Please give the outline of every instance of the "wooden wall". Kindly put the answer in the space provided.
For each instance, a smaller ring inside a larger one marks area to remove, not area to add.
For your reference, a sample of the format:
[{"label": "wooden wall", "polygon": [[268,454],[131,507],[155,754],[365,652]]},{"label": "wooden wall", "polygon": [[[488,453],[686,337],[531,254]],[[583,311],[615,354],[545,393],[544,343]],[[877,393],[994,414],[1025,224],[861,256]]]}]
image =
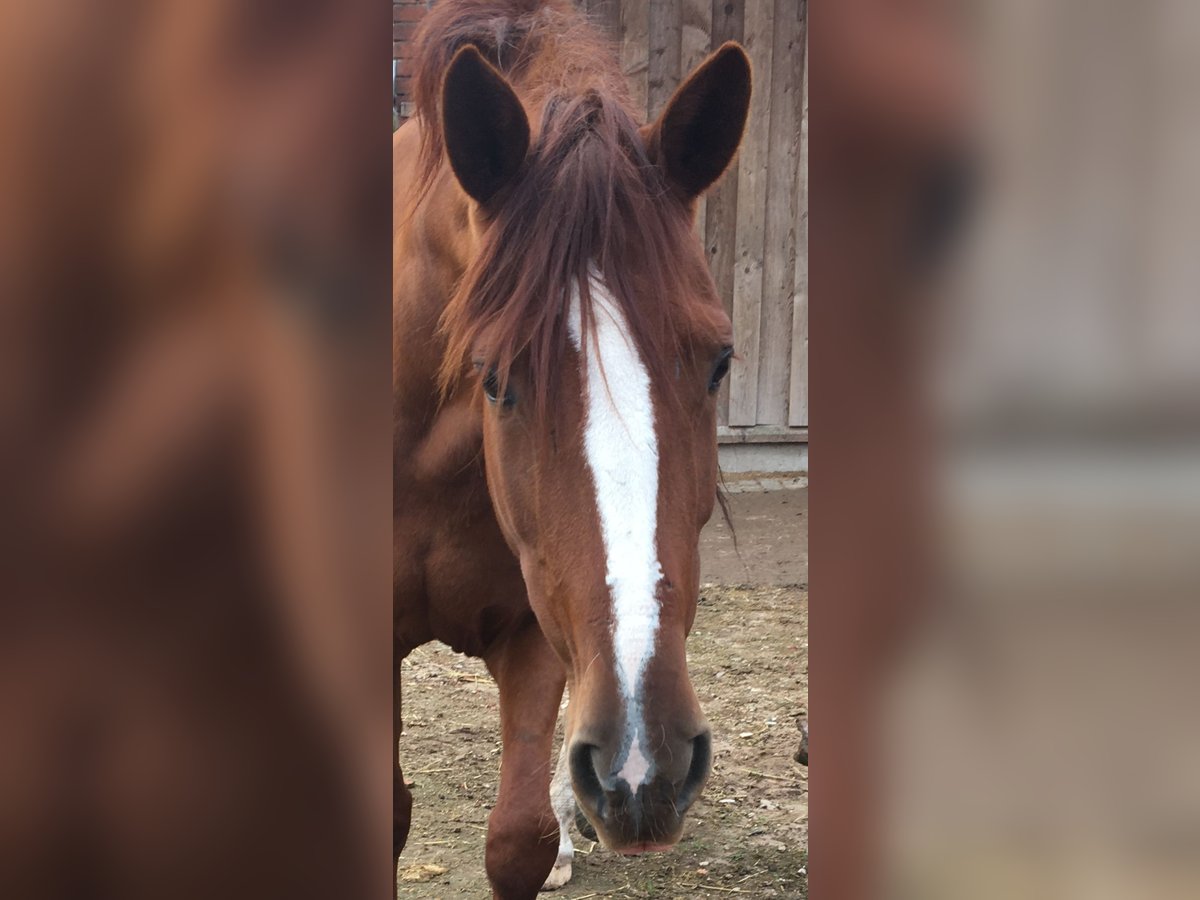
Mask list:
[{"label": "wooden wall", "polygon": [[393,110],[394,118],[399,119],[407,117],[411,113],[410,100],[410,93],[412,70],[412,36],[426,9],[426,0],[393,0]]},{"label": "wooden wall", "polygon": [[[747,134],[737,161],[701,207],[698,227],[717,286],[734,323],[737,356],[718,402],[724,440],[805,440],[808,421],[807,358],[807,129],[806,0],[576,0],[592,19],[613,36],[635,100],[650,119],[659,113],[683,77],[721,43],[733,39],[745,46],[753,64],[755,85]],[[403,78],[408,19],[417,17],[420,0],[394,1],[394,52]]]}]

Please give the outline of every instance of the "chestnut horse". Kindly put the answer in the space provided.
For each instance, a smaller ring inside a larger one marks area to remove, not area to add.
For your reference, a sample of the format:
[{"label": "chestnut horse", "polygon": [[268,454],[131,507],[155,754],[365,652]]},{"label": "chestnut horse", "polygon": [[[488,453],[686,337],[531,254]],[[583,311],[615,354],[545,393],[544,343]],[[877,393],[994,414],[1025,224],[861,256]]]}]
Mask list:
[{"label": "chestnut horse", "polygon": [[[718,496],[714,395],[731,359],[731,328],[692,230],[696,200],[724,172],[740,143],[750,96],[749,60],[737,45],[723,45],[684,81],[655,123],[638,124],[612,49],[567,0],[444,0],[429,11],[417,36],[416,117],[394,135],[393,331],[396,726],[400,728],[399,663],[413,648],[434,639],[483,660],[498,684],[503,743],[499,795],[489,820],[485,866],[496,898],[533,898],[556,862],[557,826],[549,795],[553,734],[565,681],[571,687],[563,753],[578,804],[605,844],[626,854],[669,848],[680,838],[683,816],[707,780],[711,754],[709,730],[688,677],[684,643],[695,616],[699,577],[698,538]],[[405,845],[412,799],[396,766],[395,852]]]}]

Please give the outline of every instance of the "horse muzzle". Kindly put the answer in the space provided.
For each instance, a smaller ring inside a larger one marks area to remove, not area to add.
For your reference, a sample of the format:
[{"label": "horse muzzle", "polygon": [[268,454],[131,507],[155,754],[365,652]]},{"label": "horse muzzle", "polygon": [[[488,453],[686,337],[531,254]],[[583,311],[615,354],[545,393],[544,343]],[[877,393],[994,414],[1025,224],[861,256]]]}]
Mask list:
[{"label": "horse muzzle", "polygon": [[596,744],[577,739],[572,745],[569,756],[572,781],[580,809],[595,828],[601,841],[606,847],[628,855],[668,850],[679,840],[686,812],[700,794],[711,768],[711,736],[707,729],[689,740],[659,747],[644,780],[633,786],[623,775],[625,754],[613,753]]}]

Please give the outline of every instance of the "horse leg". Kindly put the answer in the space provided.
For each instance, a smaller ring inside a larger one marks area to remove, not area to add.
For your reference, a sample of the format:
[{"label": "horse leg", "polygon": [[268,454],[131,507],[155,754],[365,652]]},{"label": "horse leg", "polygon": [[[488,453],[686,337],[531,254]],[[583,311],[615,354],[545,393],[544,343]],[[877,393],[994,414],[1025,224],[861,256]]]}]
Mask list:
[{"label": "horse leg", "polygon": [[569,767],[568,745],[565,735],[550,788],[550,801],[558,823],[559,835],[558,854],[553,868],[541,889],[546,891],[558,889],[568,883],[572,875],[572,868],[574,848],[570,833],[570,826],[576,811],[576,807]]},{"label": "horse leg", "polygon": [[393,861],[395,866],[405,845],[411,822],[412,794],[405,784],[403,774],[398,760],[397,743],[402,729],[400,669],[400,660],[396,659],[394,666],[396,697],[394,708],[394,731],[392,749],[394,764],[394,792]]},{"label": "horse leg", "polygon": [[489,651],[484,659],[498,685],[503,745],[498,799],[489,819],[486,853],[486,868],[495,900],[534,900],[556,859],[557,828],[549,800],[550,768],[554,731],[565,679],[562,664],[546,641],[535,619],[530,619]]}]

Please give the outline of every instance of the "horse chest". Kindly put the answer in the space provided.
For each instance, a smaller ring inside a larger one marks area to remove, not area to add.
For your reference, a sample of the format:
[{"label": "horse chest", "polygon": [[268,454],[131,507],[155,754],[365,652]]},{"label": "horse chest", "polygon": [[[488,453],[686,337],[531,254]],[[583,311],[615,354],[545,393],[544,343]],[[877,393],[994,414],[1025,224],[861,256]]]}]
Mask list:
[{"label": "horse chest", "polygon": [[408,643],[416,644],[436,639],[467,655],[481,656],[499,633],[529,614],[529,604],[519,564],[500,532],[481,472],[469,472],[451,482],[420,486],[409,493],[409,500],[400,513],[400,529],[405,532],[404,549],[398,548],[396,589],[401,634],[409,635]]}]

